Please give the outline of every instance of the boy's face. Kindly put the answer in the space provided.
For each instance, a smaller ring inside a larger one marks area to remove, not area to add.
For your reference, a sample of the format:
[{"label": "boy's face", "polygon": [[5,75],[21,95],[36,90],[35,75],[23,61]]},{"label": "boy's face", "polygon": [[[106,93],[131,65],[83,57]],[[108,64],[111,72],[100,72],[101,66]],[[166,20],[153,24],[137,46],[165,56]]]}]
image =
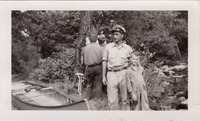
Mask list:
[{"label": "boy's face", "polygon": [[131,65],[132,64],[133,65],[137,65],[139,60],[138,57],[134,57],[136,56],[130,58]]}]

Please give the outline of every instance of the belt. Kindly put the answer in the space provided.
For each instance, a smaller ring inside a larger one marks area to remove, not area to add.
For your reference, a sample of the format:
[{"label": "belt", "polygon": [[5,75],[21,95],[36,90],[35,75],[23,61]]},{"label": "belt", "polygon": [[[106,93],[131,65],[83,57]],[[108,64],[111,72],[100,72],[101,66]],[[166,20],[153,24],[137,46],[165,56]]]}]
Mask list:
[{"label": "belt", "polygon": [[87,67],[98,66],[96,65],[101,65],[101,63],[97,64],[88,65]]},{"label": "belt", "polygon": [[121,71],[129,68],[128,67],[127,65],[126,67],[124,67],[120,69],[111,69],[113,70],[109,69],[108,71],[115,72]]}]

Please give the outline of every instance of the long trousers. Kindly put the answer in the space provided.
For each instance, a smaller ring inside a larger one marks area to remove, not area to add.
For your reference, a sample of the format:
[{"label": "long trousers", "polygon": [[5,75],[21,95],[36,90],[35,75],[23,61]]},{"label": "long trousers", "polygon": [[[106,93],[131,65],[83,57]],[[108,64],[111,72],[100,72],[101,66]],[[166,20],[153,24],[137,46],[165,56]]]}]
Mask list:
[{"label": "long trousers", "polygon": [[95,97],[100,98],[102,97],[102,69],[101,65],[93,65],[95,66],[91,66],[87,67],[86,72],[87,83],[86,92],[86,98],[89,99],[92,97],[93,92],[94,90],[94,93]]},{"label": "long trousers", "polygon": [[[107,76],[107,87],[108,101],[108,105],[111,110],[130,110],[129,102],[128,104],[127,101],[127,87],[125,79],[126,70],[124,70],[116,72],[108,71]],[[121,98],[121,102],[119,106],[119,98]]]}]

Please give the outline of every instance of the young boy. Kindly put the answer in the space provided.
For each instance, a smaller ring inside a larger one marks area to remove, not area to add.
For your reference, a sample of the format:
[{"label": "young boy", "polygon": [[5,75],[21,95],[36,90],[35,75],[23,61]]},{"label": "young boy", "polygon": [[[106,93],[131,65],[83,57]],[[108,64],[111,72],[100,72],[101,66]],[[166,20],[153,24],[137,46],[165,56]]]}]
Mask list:
[{"label": "young boy", "polygon": [[144,69],[143,68],[139,62],[139,58],[136,55],[132,54],[130,58],[130,66],[127,70],[126,74],[126,78],[128,93],[132,95],[131,96],[133,100],[137,100],[134,106],[131,107],[131,109],[136,110],[148,110],[150,109],[148,104],[148,100],[146,88],[146,83],[145,85],[144,79],[142,73]]}]

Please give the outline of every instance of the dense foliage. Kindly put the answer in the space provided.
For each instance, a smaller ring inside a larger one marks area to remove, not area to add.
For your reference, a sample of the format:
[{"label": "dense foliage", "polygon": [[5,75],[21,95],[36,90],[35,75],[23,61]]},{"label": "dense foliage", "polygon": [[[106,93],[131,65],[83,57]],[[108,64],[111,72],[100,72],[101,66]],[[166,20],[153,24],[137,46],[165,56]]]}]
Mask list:
[{"label": "dense foliage", "polygon": [[61,44],[65,44],[69,47],[73,47],[75,46],[75,42],[74,41],[77,36],[79,27],[79,12],[69,11],[27,11],[23,12],[19,11],[13,11],[12,14],[12,73],[14,74],[25,73],[28,71],[26,70],[31,70],[36,66],[38,66],[38,62],[39,58],[43,58],[42,59],[46,58],[50,56],[55,52],[60,51],[56,49],[56,45]]},{"label": "dense foliage", "polygon": [[74,77],[73,76],[73,65],[74,49],[69,49],[64,46],[64,47],[62,45],[54,47],[60,52],[53,53],[50,57],[44,59],[40,59],[38,68],[37,68],[30,74],[29,79],[34,80],[45,82],[47,83],[52,82],[63,82],[71,80],[70,78]]},{"label": "dense foliage", "polygon": [[[174,103],[178,100],[174,98],[175,94],[182,91],[186,94],[187,90],[187,71],[178,73],[186,76],[175,83],[174,82],[175,78],[171,76],[162,76],[157,73],[153,73],[156,68],[160,69],[165,65],[171,66],[171,67],[183,62],[187,64],[188,50],[188,11],[94,11],[90,12],[86,11],[12,11],[12,74],[20,75],[20,77],[45,82],[63,82],[68,84],[68,92],[74,87],[76,87],[73,81],[74,69],[77,64],[79,57],[75,55],[78,53],[84,45],[83,43],[80,47],[80,42],[84,43],[83,37],[88,36],[91,31],[91,25],[99,32],[103,31],[107,38],[112,42],[112,37],[109,31],[114,24],[119,24],[125,27],[127,31],[125,40],[135,51],[141,58],[141,62],[145,69],[145,80],[147,84],[149,98],[152,105],[159,104],[156,106],[152,106],[152,108],[159,109],[163,109],[161,105],[167,106],[173,102]],[[173,91],[173,95],[167,95],[167,93]],[[77,48],[79,51],[75,51]]]}]

